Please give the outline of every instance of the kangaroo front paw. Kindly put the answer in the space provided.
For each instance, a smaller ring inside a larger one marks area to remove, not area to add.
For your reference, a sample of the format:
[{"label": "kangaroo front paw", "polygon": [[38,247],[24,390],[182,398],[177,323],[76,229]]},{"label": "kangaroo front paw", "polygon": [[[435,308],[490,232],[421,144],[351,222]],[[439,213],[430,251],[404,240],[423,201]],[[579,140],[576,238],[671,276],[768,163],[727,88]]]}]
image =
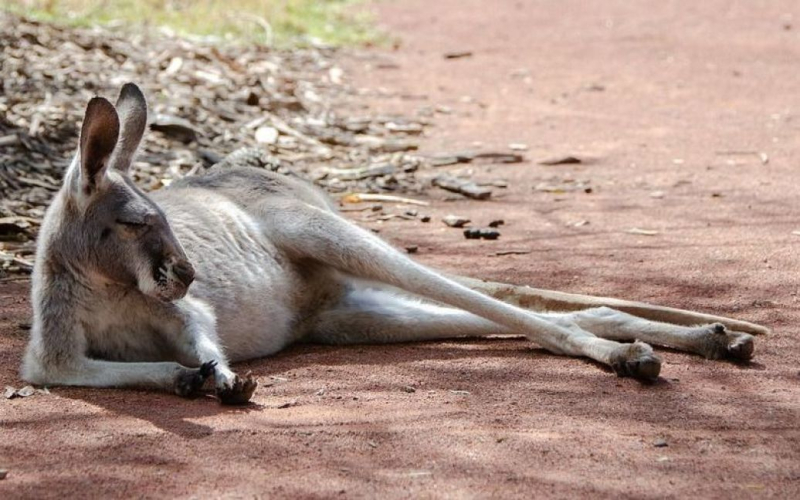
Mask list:
[{"label": "kangaroo front paw", "polygon": [[640,380],[653,381],[657,379],[660,373],[662,360],[653,353],[652,347],[642,342],[637,341],[632,344],[622,346],[620,350],[612,361],[611,366],[619,377],[632,377]]},{"label": "kangaroo front paw", "polygon": [[715,323],[701,328],[700,334],[701,342],[700,349],[700,353],[709,359],[730,359],[738,361],[748,361],[753,358],[754,350],[754,339],[753,335],[728,330],[725,326],[719,323]]},{"label": "kangaroo front paw", "polygon": [[258,384],[251,374],[247,373],[243,378],[236,374],[232,380],[218,387],[216,394],[222,404],[233,405],[245,404],[249,402]]},{"label": "kangaroo front paw", "polygon": [[213,375],[216,364],[216,361],[210,361],[202,364],[198,369],[186,369],[180,372],[176,378],[175,383],[175,391],[179,396],[186,397],[192,397],[198,394],[208,378]]}]

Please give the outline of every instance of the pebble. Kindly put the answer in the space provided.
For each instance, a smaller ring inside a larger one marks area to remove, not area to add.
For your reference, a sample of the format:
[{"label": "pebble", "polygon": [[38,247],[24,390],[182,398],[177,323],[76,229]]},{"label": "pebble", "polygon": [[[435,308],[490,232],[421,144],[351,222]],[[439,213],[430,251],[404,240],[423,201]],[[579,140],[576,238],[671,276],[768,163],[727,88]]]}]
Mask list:
[{"label": "pebble", "polygon": [[464,230],[464,234],[465,238],[470,239],[478,239],[495,240],[499,238],[500,234],[497,230],[486,229],[470,228]]},{"label": "pebble", "polygon": [[257,129],[255,133],[255,138],[258,143],[263,144],[274,144],[278,141],[279,134],[278,130],[272,127],[266,126],[262,126]]},{"label": "pebble", "polygon": [[469,229],[465,229],[463,235],[464,233],[465,238],[470,239],[480,239],[481,235],[481,230],[476,228],[473,228]]},{"label": "pebble", "polygon": [[442,219],[445,224],[450,227],[459,228],[463,227],[471,221],[471,220],[465,217],[460,216],[456,215],[447,215]]}]

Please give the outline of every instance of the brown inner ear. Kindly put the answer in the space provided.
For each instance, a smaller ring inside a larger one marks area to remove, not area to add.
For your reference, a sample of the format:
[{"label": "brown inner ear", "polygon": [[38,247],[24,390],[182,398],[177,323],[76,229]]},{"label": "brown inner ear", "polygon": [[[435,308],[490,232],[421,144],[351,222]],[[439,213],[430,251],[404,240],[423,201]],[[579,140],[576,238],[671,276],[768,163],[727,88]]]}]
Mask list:
[{"label": "brown inner ear", "polygon": [[118,140],[120,125],[118,116],[114,107],[110,102],[103,98],[96,97],[91,99],[87,107],[81,132],[80,143],[82,182],[84,191],[88,194],[96,187],[99,175],[103,173],[105,168]]}]

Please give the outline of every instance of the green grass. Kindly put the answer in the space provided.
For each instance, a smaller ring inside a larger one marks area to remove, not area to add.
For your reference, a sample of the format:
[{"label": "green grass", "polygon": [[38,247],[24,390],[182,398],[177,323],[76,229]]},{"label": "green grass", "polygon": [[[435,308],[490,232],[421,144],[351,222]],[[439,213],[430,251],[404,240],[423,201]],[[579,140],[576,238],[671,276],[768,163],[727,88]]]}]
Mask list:
[{"label": "green grass", "polygon": [[384,37],[373,26],[370,14],[364,9],[363,0],[2,0],[2,7],[11,12],[44,21],[77,26],[106,25],[120,22],[130,26],[167,27],[182,35],[211,36],[224,41],[264,43],[281,46],[301,43],[310,37],[332,45],[366,45],[384,42]]}]

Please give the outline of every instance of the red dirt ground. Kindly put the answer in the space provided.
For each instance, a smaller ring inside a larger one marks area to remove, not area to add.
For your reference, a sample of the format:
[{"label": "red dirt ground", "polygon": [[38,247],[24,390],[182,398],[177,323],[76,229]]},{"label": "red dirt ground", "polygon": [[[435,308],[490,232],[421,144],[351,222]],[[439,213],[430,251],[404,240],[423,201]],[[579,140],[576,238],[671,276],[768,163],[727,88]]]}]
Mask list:
[{"label": "red dirt ground", "polygon": [[[797,498],[800,493],[799,236],[791,233],[800,229],[800,107],[797,70],[800,59],[800,7],[793,1],[754,2],[710,1],[635,2],[614,0],[590,9],[584,1],[532,2],[505,0],[405,0],[378,3],[379,18],[402,40],[399,50],[349,56],[344,63],[361,86],[387,89],[371,103],[388,111],[447,106],[453,114],[438,114],[424,150],[466,149],[479,140],[488,150],[516,142],[529,144],[531,159],[570,153],[591,160],[584,164],[545,167],[532,163],[474,168],[477,179],[506,179],[510,187],[486,202],[448,201],[443,193],[432,193],[431,224],[403,221],[369,224],[399,246],[420,245],[418,260],[453,272],[568,291],[624,297],[730,315],[768,325],[775,333],[758,341],[756,362],[741,367],[666,350],[661,381],[649,386],[618,378],[588,361],[551,356],[521,340],[454,341],[379,347],[294,347],[275,357],[239,366],[254,371],[262,382],[253,406],[242,409],[221,407],[211,400],[184,400],[168,395],[125,390],[52,389],[52,394],[0,401],[0,467],[9,471],[0,484],[0,497],[314,497],[455,498],[606,497]],[[30,314],[27,283],[0,284],[0,384],[21,385],[17,372]],[[479,223],[503,217],[502,239],[495,242],[468,241],[438,221],[446,213],[464,214]],[[543,182],[557,184],[568,178],[590,182],[592,192],[545,193],[532,188]],[[490,257],[496,250],[529,249],[528,255]],[[444,52],[472,50],[473,56],[445,61]],[[626,233],[633,227],[658,231],[654,237]],[[764,152],[770,159],[763,165],[757,155],[730,152]]]}]

